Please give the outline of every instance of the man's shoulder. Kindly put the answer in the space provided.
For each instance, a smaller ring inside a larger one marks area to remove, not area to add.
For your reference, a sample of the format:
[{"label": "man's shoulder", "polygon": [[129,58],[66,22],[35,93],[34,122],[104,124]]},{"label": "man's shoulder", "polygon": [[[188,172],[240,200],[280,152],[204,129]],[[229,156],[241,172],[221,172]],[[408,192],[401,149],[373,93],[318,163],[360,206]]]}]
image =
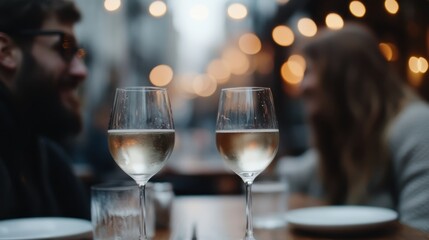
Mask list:
[{"label": "man's shoulder", "polygon": [[56,162],[56,163],[69,165],[70,163],[71,165],[71,159],[70,155],[66,152],[65,148],[57,142],[49,138],[45,137],[39,137],[39,145],[41,153],[43,158],[50,163]]}]

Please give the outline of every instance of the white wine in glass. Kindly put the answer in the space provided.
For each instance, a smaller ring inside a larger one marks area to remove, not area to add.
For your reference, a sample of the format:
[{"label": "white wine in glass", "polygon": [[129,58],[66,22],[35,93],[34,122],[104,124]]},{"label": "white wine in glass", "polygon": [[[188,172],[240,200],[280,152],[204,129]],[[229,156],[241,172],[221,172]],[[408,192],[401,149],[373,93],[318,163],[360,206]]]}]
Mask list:
[{"label": "white wine in glass", "polygon": [[151,177],[161,170],[173,150],[175,139],[175,133],[173,120],[171,112],[170,104],[166,90],[162,88],[150,87],[132,87],[128,88],[117,88],[114,103],[109,124],[108,135],[109,150],[115,161],[123,171],[136,181],[139,186],[140,192],[141,213],[140,222],[140,240],[148,240],[146,230],[145,191],[145,186]]},{"label": "white wine in glass", "polygon": [[272,95],[269,88],[253,87],[243,87],[239,88],[230,88],[222,89],[219,102],[216,126],[216,143],[218,150],[228,166],[238,175],[241,177],[245,184],[246,206],[246,227],[245,240],[254,240],[251,210],[251,187],[254,180],[273,160],[278,150],[279,138],[278,124],[276,118]]}]

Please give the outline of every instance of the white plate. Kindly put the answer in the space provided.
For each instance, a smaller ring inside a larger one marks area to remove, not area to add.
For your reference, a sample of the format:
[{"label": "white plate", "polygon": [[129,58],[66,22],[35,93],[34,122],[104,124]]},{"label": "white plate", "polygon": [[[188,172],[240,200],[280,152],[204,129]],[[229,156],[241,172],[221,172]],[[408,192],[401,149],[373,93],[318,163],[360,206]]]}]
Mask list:
[{"label": "white plate", "polygon": [[0,240],[6,239],[11,240],[16,240],[25,239],[29,240],[44,239],[64,239],[72,237],[84,237],[91,236],[92,232],[92,226],[90,221],[72,218],[50,217],[39,217],[35,218],[25,218],[6,220],[0,221]]},{"label": "white plate", "polygon": [[390,209],[376,207],[360,206],[327,206],[325,207],[317,207],[305,208],[294,210],[290,210],[287,214],[287,221],[291,227],[303,230],[323,232],[344,232],[368,230],[384,226],[394,221],[398,218],[398,213]]}]

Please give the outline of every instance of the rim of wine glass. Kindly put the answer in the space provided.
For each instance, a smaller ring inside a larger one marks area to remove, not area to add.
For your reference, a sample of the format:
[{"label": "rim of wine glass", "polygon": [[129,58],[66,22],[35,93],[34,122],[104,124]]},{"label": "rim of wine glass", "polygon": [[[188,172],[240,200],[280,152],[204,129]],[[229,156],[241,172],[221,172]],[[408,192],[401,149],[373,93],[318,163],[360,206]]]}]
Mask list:
[{"label": "rim of wine glass", "polygon": [[271,90],[270,88],[266,87],[233,87],[229,88],[223,88],[222,91],[254,91],[267,90]]},{"label": "rim of wine glass", "polygon": [[166,91],[166,88],[157,87],[147,86],[136,86],[132,87],[121,87],[117,88],[117,90],[126,91],[158,91]]}]

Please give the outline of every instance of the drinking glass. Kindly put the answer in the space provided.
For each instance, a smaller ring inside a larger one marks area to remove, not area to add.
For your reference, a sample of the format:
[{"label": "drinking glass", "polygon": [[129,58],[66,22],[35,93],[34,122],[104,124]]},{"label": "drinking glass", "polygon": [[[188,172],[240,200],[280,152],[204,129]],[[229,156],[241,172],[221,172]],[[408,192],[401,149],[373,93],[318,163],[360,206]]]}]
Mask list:
[{"label": "drinking glass", "polygon": [[146,229],[145,194],[145,186],[149,179],[161,169],[170,155],[174,146],[175,136],[174,126],[170,104],[166,89],[153,87],[131,87],[127,88],[117,88],[114,103],[110,119],[108,131],[108,140],[110,152],[115,161],[123,171],[136,181],[139,187],[140,193],[140,240],[144,240],[148,239]]},{"label": "drinking glass", "polygon": [[230,88],[222,89],[220,96],[217,118],[216,129],[216,142],[217,148],[226,163],[235,173],[241,177],[245,185],[246,209],[246,227],[245,240],[254,240],[251,210],[251,187],[254,180],[271,162],[277,152],[279,139],[278,124],[276,118],[271,91],[269,88],[255,87],[241,87],[239,88]]}]

